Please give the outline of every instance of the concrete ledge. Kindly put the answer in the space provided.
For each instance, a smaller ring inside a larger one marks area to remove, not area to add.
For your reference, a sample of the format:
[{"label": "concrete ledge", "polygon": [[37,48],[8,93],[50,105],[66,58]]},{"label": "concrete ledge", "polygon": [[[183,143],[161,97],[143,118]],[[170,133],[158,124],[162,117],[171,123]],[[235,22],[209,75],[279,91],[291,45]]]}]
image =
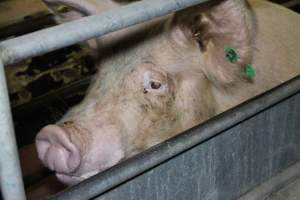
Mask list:
[{"label": "concrete ledge", "polygon": [[284,193],[289,194],[293,193],[291,198],[291,200],[297,195],[298,195],[298,199],[300,199],[300,192],[295,190],[300,187],[294,187],[300,185],[300,162],[298,162],[285,170],[274,177],[263,183],[247,193],[239,198],[237,199],[240,200],[263,200],[261,199],[268,200],[289,200],[287,195],[281,194],[283,190],[284,191],[291,190],[289,191]]}]

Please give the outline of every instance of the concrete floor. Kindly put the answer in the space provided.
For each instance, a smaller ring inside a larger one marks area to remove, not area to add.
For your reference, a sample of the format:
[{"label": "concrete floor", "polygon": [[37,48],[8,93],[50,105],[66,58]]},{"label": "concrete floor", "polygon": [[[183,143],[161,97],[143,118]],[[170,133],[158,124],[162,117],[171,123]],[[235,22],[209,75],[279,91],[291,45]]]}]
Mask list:
[{"label": "concrete floor", "polygon": [[275,192],[272,193],[265,198],[263,199],[266,200],[300,200],[300,178],[299,178],[285,186],[279,190]]},{"label": "concrete floor", "polygon": [[238,198],[237,200],[300,200],[300,162],[298,162],[265,182]]}]

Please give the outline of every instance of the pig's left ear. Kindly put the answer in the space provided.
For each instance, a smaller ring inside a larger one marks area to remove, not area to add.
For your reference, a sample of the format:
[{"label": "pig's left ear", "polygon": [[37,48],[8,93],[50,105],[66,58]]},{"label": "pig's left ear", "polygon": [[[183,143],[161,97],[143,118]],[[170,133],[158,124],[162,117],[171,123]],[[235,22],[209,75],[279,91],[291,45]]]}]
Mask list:
[{"label": "pig's left ear", "polygon": [[[66,22],[78,19],[87,16],[95,14],[99,13],[98,12],[95,5],[91,4],[89,1],[85,0],[43,0],[45,4],[47,4],[56,15],[59,16],[59,20],[57,21]],[[98,45],[98,43],[96,39],[91,39],[87,41],[87,42],[92,49],[97,49]]]},{"label": "pig's left ear", "polygon": [[[174,25],[180,29],[184,36],[185,37],[178,38],[182,43],[189,42],[198,43],[202,56],[203,63],[201,65],[203,71],[209,80],[210,80],[217,86],[226,86],[235,84],[236,82],[246,78],[244,72],[246,64],[251,64],[253,49],[254,27],[253,20],[248,6],[243,0],[230,0],[218,1],[211,1],[204,5],[200,5],[180,12],[176,14],[173,21]],[[182,39],[185,38],[185,42]]]}]

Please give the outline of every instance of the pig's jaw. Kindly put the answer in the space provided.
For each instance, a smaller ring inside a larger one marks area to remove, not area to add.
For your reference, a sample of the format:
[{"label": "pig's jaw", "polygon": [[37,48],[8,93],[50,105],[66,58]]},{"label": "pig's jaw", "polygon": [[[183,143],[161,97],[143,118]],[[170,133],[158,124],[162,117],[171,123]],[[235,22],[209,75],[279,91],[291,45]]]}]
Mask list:
[{"label": "pig's jaw", "polygon": [[[84,129],[70,122],[65,122],[65,125],[60,126],[56,125],[49,125],[43,128],[36,137],[36,145],[39,157],[46,166],[56,173],[57,178],[62,182],[68,185],[74,185],[116,164],[125,157],[125,152],[122,146],[123,146],[118,135],[118,130],[113,127],[106,126],[98,129],[92,130],[90,140],[91,141],[83,143],[83,140],[79,141],[78,137],[74,137],[75,132],[71,131],[78,130],[82,130]],[[85,132],[85,135],[90,135]]]},{"label": "pig's jaw", "polygon": [[[103,171],[107,169],[121,161],[124,157],[124,152],[122,151],[117,151],[116,148],[114,153],[110,154],[110,156],[107,155],[109,159],[110,160],[96,159],[100,157],[101,157],[97,151],[97,149],[93,151],[92,151],[86,156],[84,156],[88,159],[82,161],[82,165],[75,171],[71,173],[64,173],[56,172],[56,175],[59,180],[64,183],[70,186],[74,185],[80,182],[97,174],[98,173]],[[91,160],[95,161],[97,162],[90,162],[87,160]]]},{"label": "pig's jaw", "polygon": [[79,176],[69,175],[60,173],[56,173],[56,177],[62,182],[70,186],[73,185],[77,184],[82,181],[95,175],[101,171],[91,171],[93,172],[88,172],[83,174]]},{"label": "pig's jaw", "polygon": [[[116,164],[122,160],[124,156],[123,154],[121,155],[122,154],[118,155],[113,155],[111,156],[115,158],[110,162],[106,162],[104,166],[96,166],[96,164],[94,163],[84,165],[74,172],[69,174],[56,172],[56,177],[62,182],[70,186],[74,185],[97,174],[107,169]],[[88,170],[89,168],[93,170],[90,171]],[[85,161],[82,162],[85,163]]]}]

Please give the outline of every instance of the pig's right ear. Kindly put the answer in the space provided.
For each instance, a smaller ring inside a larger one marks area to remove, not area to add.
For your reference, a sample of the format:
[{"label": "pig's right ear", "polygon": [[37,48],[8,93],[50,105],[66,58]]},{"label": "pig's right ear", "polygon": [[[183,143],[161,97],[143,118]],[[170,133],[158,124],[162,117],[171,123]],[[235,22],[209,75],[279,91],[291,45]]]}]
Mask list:
[{"label": "pig's right ear", "polygon": [[[174,17],[172,27],[173,25],[174,30],[179,29],[182,34],[175,33],[177,40],[179,40],[181,44],[191,44],[191,42],[198,45],[200,49],[203,63],[199,64],[199,65],[204,73],[211,82],[218,87],[231,86],[241,81],[250,79],[246,77],[244,72],[246,63],[251,65],[253,49],[254,27],[252,16],[248,5],[242,0],[212,0],[205,4],[190,8],[177,13]],[[227,54],[231,52],[231,56]]]},{"label": "pig's right ear", "polygon": [[43,0],[57,16],[59,16],[61,21],[65,22],[75,20],[85,16],[96,14],[97,12],[95,5],[92,4],[85,0]]}]

